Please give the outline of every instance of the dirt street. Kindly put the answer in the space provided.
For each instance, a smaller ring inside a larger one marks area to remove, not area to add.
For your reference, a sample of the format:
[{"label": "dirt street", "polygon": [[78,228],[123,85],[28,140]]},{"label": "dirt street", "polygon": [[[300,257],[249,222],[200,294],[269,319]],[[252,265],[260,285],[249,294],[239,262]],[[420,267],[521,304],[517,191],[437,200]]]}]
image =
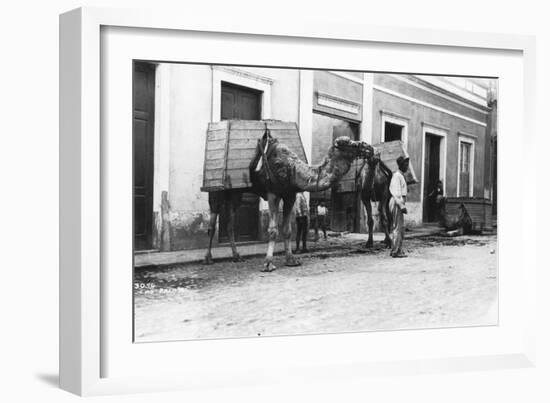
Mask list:
[{"label": "dirt street", "polygon": [[209,266],[198,264],[173,265],[135,270],[135,341],[157,341],[205,338],[249,337],[298,334],[459,326],[497,324],[497,268],[496,235],[451,238],[433,237],[406,240],[407,259],[391,259],[388,251],[379,245],[373,250],[364,250],[360,241],[343,243],[337,237],[311,245],[310,253],[300,256],[302,267],[284,267],[282,254],[275,257],[277,270],[271,273],[260,273],[263,257],[251,257],[240,263],[221,261]]}]

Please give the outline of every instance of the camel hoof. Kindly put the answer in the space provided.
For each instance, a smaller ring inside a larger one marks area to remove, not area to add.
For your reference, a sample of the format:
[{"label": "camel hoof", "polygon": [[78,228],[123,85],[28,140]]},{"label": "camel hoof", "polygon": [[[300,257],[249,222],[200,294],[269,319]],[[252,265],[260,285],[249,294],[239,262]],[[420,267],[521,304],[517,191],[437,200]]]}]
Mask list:
[{"label": "camel hoof", "polygon": [[271,260],[269,260],[264,263],[264,267],[262,268],[261,272],[271,272],[275,270],[276,268],[276,267]]},{"label": "camel hoof", "polygon": [[373,247],[373,242],[372,240],[368,240],[365,246],[365,247],[369,249]]},{"label": "camel hoof", "polygon": [[287,256],[285,263],[285,266],[291,267],[300,266],[301,264],[300,260],[295,257],[292,255],[288,256]]},{"label": "camel hoof", "polygon": [[203,261],[203,264],[208,265],[210,265],[214,263],[214,262],[211,255],[206,255]]},{"label": "camel hoof", "polygon": [[232,261],[237,263],[238,262],[244,262],[244,259],[238,254],[234,254],[236,255],[233,255]]}]

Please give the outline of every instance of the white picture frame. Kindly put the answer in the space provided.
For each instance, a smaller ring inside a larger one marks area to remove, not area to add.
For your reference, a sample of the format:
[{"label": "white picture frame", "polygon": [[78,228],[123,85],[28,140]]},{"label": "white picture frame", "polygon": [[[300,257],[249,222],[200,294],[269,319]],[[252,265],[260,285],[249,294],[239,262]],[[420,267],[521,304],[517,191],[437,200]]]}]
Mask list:
[{"label": "white picture frame", "polygon": [[[175,359],[160,368],[158,359],[152,367],[157,374],[136,367],[136,374],[122,367],[113,372],[107,365],[120,350],[146,355],[165,349],[164,343],[144,344],[136,351],[130,340],[124,339],[125,346],[114,345],[109,335],[111,320],[119,311],[111,310],[112,304],[128,305],[128,300],[113,301],[103,270],[113,249],[102,227],[112,217],[101,211],[108,202],[112,179],[106,163],[109,153],[101,134],[105,129],[103,119],[108,111],[102,101],[102,93],[110,89],[102,86],[102,31],[110,27],[178,32],[213,33],[250,37],[261,44],[263,37],[299,44],[316,40],[324,46],[355,47],[375,43],[382,48],[393,46],[408,52],[429,52],[432,47],[438,50],[511,52],[515,61],[510,62],[521,75],[515,85],[522,99],[502,98],[503,115],[513,104],[519,115],[500,120],[503,135],[499,158],[512,152],[505,134],[513,127],[521,132],[522,146],[513,149],[516,160],[529,161],[534,152],[535,70],[535,41],[530,36],[376,27],[360,25],[319,22],[289,22],[285,24],[271,20],[203,19],[194,16],[147,10],[120,10],[97,8],[81,8],[61,15],[60,24],[60,384],[63,389],[81,395],[92,395],[225,386],[243,386],[263,383],[339,379],[347,377],[527,367],[535,364],[535,302],[536,274],[535,253],[527,251],[527,240],[515,249],[515,261],[499,255],[500,266],[499,289],[501,319],[498,326],[490,328],[424,330],[335,335],[288,337],[171,343]],[[499,218],[499,227],[506,220],[506,230],[525,240],[535,231],[534,212],[520,203],[521,208],[515,210],[516,222],[505,215]],[[505,247],[512,237],[506,232],[499,232],[499,253],[507,253]],[[522,187],[534,189],[533,178],[523,178]],[[499,192],[507,193],[506,183],[499,181]],[[188,360],[181,361],[177,359],[179,353],[187,353]],[[377,356],[372,349],[380,345],[385,346]],[[461,346],[452,345],[452,340],[462,340]],[[467,67],[458,66],[451,73],[456,73]],[[514,262],[520,271],[511,270]]]}]

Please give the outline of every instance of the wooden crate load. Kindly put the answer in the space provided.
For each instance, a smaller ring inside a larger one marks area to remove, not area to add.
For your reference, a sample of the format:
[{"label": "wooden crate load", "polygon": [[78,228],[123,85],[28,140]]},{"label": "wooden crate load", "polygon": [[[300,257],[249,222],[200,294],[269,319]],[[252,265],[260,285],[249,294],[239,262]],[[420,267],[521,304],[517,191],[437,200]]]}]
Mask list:
[{"label": "wooden crate load", "polygon": [[[402,141],[398,140],[373,145],[375,152],[380,152],[382,161],[393,173],[398,169],[397,162],[397,158],[401,156],[409,158],[409,155]],[[404,176],[407,184],[410,185],[418,183],[418,180],[411,161],[409,161],[409,169],[405,172]]]},{"label": "wooden crate load", "polygon": [[[409,157],[402,141],[396,140],[397,141],[386,142],[374,145],[375,151],[380,153],[380,159],[393,173],[398,169],[396,160],[400,156]],[[355,182],[363,165],[363,160],[359,158],[354,161],[354,162],[348,172],[336,186],[336,192],[352,192],[357,190],[356,185],[360,184]],[[412,163],[409,163],[409,168],[404,176],[408,185],[414,184],[418,182]]]},{"label": "wooden crate load", "polygon": [[463,203],[472,221],[473,230],[481,230],[490,229],[492,225],[492,203],[489,199],[473,197],[447,197],[445,207],[445,216],[446,222],[454,222],[459,214],[459,206]]},{"label": "wooden crate load", "polygon": [[202,191],[207,192],[228,189],[244,189],[253,187],[249,175],[249,166],[256,154],[258,140],[264,135],[266,128],[270,130],[271,136],[284,144],[302,160],[308,163],[296,123],[273,120],[262,120],[258,121],[246,120],[227,120],[225,121],[209,123],[206,137],[206,141]]}]

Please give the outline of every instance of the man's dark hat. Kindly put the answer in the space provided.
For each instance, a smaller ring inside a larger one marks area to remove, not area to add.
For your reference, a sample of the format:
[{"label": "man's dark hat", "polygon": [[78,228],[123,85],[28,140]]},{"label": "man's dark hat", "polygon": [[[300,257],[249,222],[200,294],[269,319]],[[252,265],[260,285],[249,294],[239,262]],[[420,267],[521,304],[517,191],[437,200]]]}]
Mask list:
[{"label": "man's dark hat", "polygon": [[400,167],[405,161],[409,161],[410,160],[409,157],[407,157],[399,156],[396,161],[398,166]]}]

